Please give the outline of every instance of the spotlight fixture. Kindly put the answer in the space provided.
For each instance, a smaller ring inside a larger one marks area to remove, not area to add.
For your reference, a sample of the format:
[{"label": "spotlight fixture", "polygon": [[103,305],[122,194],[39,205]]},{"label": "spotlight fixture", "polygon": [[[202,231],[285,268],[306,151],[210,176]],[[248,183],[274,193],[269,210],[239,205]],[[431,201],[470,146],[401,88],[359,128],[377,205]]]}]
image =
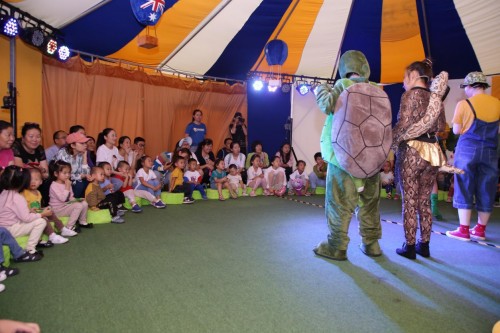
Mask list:
[{"label": "spotlight fixture", "polygon": [[252,87],[253,85],[254,90],[258,91],[262,90],[262,89],[264,85],[263,81],[260,79],[256,79],[253,84]]},{"label": "spotlight fixture", "polygon": [[282,82],[281,81],[280,79],[269,79],[268,84],[268,91],[271,92],[276,92],[279,87],[281,87]]},{"label": "spotlight fixture", "polygon": [[68,47],[65,45],[61,45],[63,46],[60,46],[57,52],[57,58],[61,61],[65,61],[69,59],[70,55],[70,51]]},{"label": "spotlight fixture", "polygon": [[310,90],[310,86],[306,83],[299,83],[296,88],[300,95],[306,95]]},{"label": "spotlight fixture", "polygon": [[58,44],[56,39],[52,37],[49,37],[46,42],[44,46],[43,51],[49,55],[54,55],[56,52],[58,48]]},{"label": "spotlight fixture", "polygon": [[40,28],[34,27],[30,27],[28,28],[22,29],[20,33],[20,38],[24,41],[36,47],[41,47],[43,44],[45,40],[45,33]]},{"label": "spotlight fixture", "polygon": [[19,33],[19,25],[18,20],[14,18],[7,15],[2,15],[0,18],[0,27],[2,31],[3,34],[8,37],[16,37]]}]

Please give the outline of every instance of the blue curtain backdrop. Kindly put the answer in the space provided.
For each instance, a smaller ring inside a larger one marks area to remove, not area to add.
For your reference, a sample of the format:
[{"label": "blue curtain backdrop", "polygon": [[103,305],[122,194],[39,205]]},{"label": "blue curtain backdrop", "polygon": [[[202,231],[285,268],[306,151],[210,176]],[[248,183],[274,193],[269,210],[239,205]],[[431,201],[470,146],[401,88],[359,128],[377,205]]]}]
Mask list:
[{"label": "blue curtain backdrop", "polygon": [[258,140],[262,142],[264,151],[270,155],[274,155],[281,145],[286,141],[287,133],[284,127],[290,115],[291,106],[290,97],[290,93],[283,93],[279,90],[273,93],[268,92],[265,87],[260,91],[255,91],[249,83],[247,91],[248,95],[248,118],[249,130],[248,137],[249,153],[253,141]]}]

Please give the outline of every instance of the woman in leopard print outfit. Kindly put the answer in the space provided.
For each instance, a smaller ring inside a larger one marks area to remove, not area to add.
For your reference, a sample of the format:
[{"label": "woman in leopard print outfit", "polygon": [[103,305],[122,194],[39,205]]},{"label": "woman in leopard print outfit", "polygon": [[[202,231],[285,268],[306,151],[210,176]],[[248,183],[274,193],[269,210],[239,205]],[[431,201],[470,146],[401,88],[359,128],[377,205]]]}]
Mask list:
[{"label": "woman in leopard print outfit", "polygon": [[[393,130],[393,147],[396,146],[396,174],[402,195],[402,212],[406,242],[395,251],[399,254],[410,259],[415,259],[417,253],[425,257],[430,256],[429,245],[432,223],[432,216],[430,202],[430,194],[440,166],[444,163],[445,158],[437,142],[436,133],[442,131],[445,126],[445,115],[443,105],[439,104],[437,109],[439,113],[438,117],[430,117],[432,123],[425,123],[425,119],[429,118],[429,104],[431,97],[431,92],[427,87],[433,75],[430,60],[414,62],[407,67],[404,78],[404,87],[406,91],[402,97],[397,123]],[[420,219],[420,239],[416,243],[416,234],[418,223]],[[408,140],[408,132],[419,133],[417,137]]]}]

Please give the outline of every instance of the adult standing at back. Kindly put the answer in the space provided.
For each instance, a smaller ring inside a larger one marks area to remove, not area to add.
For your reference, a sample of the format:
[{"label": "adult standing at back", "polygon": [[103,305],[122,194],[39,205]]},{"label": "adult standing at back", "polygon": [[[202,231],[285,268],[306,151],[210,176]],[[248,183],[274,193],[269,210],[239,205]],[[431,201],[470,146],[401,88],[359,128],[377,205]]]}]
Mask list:
[{"label": "adult standing at back", "polygon": [[[446,232],[447,236],[460,240],[469,241],[471,237],[480,240],[485,240],[485,229],[490,217],[493,207],[498,180],[498,155],[497,151],[500,114],[500,103],[499,99],[486,94],[485,90],[490,87],[484,74],[480,72],[471,72],[466,77],[461,87],[465,89],[465,93],[468,98],[459,102],[456,107],[452,122],[454,134],[460,134],[455,151],[454,166],[464,170],[465,174],[455,174],[453,205],[458,211],[460,227],[456,230]],[[478,223],[473,229],[469,230],[472,209],[474,205],[474,198],[476,208],[478,212]]]},{"label": "adult standing at back", "polygon": [[185,132],[185,137],[191,137],[192,141],[192,144],[190,148],[191,152],[197,152],[198,146],[205,138],[207,130],[205,124],[201,122],[202,118],[202,111],[198,109],[193,110],[192,122],[187,125]]},{"label": "adult standing at back", "polygon": [[239,144],[241,152],[245,155],[247,154],[247,145],[246,141],[247,135],[247,125],[245,124],[245,120],[240,112],[236,112],[233,118],[232,122],[229,126],[229,128],[232,139],[233,142],[237,142]]},{"label": "adult standing at back", "polygon": [[15,138],[13,132],[13,128],[11,124],[5,121],[0,120],[0,168],[4,168],[10,165],[14,165],[14,156],[13,152],[11,148],[14,142]]}]

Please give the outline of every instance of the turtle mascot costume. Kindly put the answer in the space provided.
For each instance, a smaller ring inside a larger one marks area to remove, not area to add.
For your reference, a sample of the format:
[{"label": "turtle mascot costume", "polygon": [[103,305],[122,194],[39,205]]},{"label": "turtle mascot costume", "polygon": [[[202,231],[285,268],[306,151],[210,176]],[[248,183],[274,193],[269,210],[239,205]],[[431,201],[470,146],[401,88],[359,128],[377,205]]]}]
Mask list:
[{"label": "turtle mascot costume", "polygon": [[325,211],[330,232],[327,241],[322,242],[313,250],[317,255],[336,260],[347,260],[346,252],[350,240],[348,231],[353,212],[355,212],[359,223],[359,230],[362,240],[360,248],[368,256],[378,256],[382,254],[378,241],[381,237],[381,226],[379,209],[380,189],[379,172],[388,155],[392,141],[392,132],[391,128],[392,116],[390,102],[385,92],[374,83],[369,82],[370,68],[363,52],[351,50],[346,52],[341,56],[339,66],[340,78],[333,87],[326,84],[319,86],[316,95],[317,104],[327,116],[321,137],[321,146],[322,156],[328,164],[326,183]]}]

